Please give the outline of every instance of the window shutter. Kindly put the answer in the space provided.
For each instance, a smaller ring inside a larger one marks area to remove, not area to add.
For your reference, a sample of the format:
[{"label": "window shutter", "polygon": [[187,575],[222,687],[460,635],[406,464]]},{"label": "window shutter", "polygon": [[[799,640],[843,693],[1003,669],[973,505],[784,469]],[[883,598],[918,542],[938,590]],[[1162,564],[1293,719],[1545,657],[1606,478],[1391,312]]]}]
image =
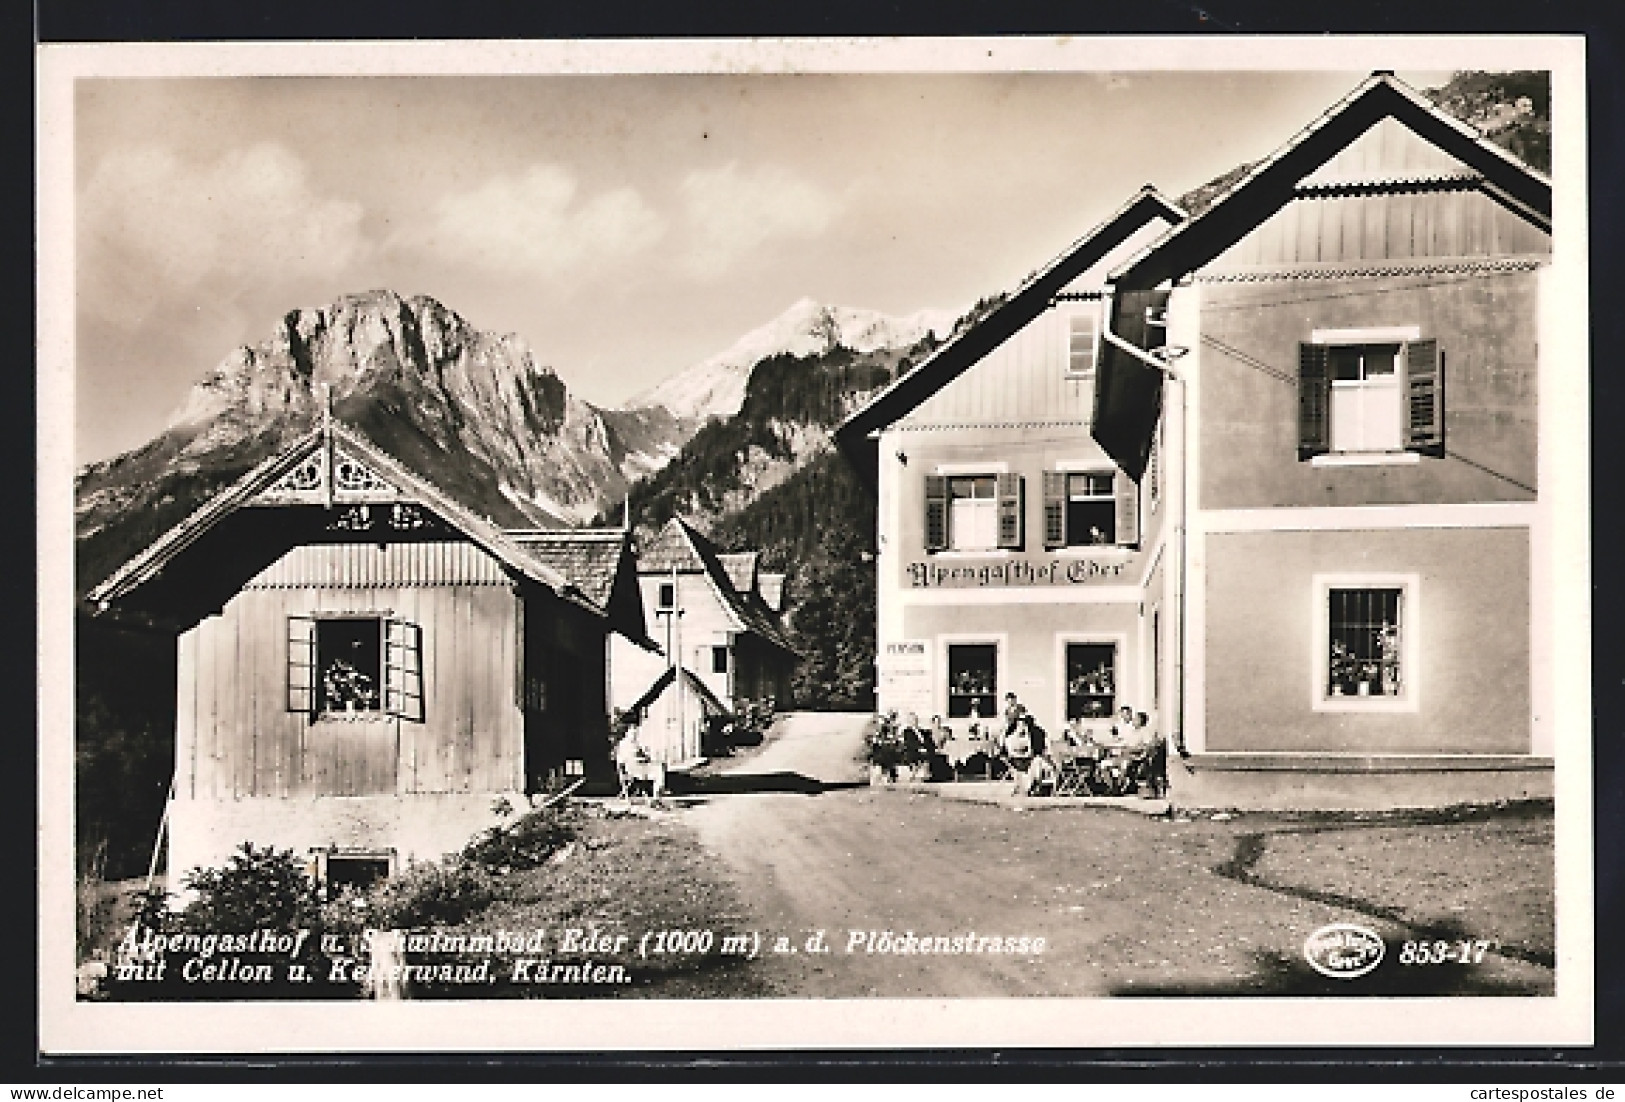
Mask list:
[{"label": "window shutter", "polygon": [[417,624],[391,618],[385,622],[385,709],[389,714],[417,722],[424,721],[421,650],[421,629]]},{"label": "window shutter", "polygon": [[1301,343],[1299,347],[1299,385],[1300,419],[1299,456],[1301,460],[1329,451],[1330,409],[1330,386],[1327,346]]},{"label": "window shutter", "polygon": [[1125,546],[1137,546],[1139,542],[1139,486],[1125,472],[1118,470],[1114,477],[1116,543]]},{"label": "window shutter", "polygon": [[1046,550],[1066,546],[1065,518],[1067,475],[1063,472],[1045,472],[1043,476],[1044,543]]},{"label": "window shutter", "polygon": [[1407,450],[1441,458],[1444,454],[1444,383],[1442,359],[1436,340],[1429,339],[1405,343],[1405,363],[1407,398]]},{"label": "window shutter", "polygon": [[946,550],[948,543],[947,477],[939,475],[926,475],[925,480],[925,550],[930,551]]},{"label": "window shutter", "polygon": [[314,716],[317,700],[315,683],[316,667],[315,621],[311,617],[289,616],[287,626],[288,648],[286,710],[291,713],[301,713]]},{"label": "window shutter", "polygon": [[1161,449],[1160,423],[1153,433],[1148,460],[1146,476],[1148,484],[1147,488],[1151,510],[1155,511],[1160,501],[1161,493],[1160,453]]},{"label": "window shutter", "polygon": [[524,596],[517,591],[514,595],[515,609],[514,684],[514,706],[522,712],[525,707],[525,679],[527,674],[525,658],[526,646],[525,622],[526,602]]},{"label": "window shutter", "polygon": [[1020,550],[1023,546],[1024,478],[1019,475],[1006,473],[997,476],[997,492],[998,548]]}]

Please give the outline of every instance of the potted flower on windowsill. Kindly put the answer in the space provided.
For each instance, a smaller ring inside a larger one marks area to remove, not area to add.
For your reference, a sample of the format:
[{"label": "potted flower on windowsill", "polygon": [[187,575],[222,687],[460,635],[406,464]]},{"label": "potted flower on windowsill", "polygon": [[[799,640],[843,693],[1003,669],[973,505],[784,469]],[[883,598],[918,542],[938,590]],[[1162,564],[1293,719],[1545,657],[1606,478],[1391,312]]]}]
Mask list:
[{"label": "potted flower on windowsill", "polygon": [[1356,663],[1346,644],[1340,640],[1334,640],[1331,645],[1328,675],[1331,696],[1344,696],[1356,680]]}]

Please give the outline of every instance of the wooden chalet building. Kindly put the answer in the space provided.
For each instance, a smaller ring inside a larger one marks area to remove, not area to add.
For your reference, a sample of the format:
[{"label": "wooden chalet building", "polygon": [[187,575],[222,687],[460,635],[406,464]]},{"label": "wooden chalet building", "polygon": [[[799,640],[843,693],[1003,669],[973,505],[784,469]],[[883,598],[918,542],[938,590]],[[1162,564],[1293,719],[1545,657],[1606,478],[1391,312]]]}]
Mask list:
[{"label": "wooden chalet building", "polygon": [[100,614],[129,614],[170,628],[178,638],[175,774],[168,818],[172,879],[197,865],[217,865],[245,840],[308,854],[322,878],[364,879],[409,860],[439,857],[491,824],[499,797],[522,809],[531,795],[575,775],[612,778],[607,741],[607,657],[611,630],[642,640],[642,616],[626,533],[506,533],[345,427],[328,421],[245,475],[93,589],[88,597]]},{"label": "wooden chalet building", "polygon": [[[758,552],[720,552],[710,540],[680,519],[674,517],[636,557],[645,635],[661,649],[659,656],[622,638],[613,641],[611,659],[612,703],[617,709],[646,711],[641,737],[647,747],[673,767],[700,756],[700,731],[693,720],[698,710],[718,702],[731,712],[743,701],[771,699],[780,710],[790,705],[790,677],[797,657],[781,619],[784,576],[759,570]],[[681,667],[698,683],[666,677],[669,667]],[[676,697],[695,698],[695,708],[685,710],[677,705]],[[652,712],[649,707],[666,694],[672,696]],[[659,681],[661,686],[652,698],[649,694]]]},{"label": "wooden chalet building", "polygon": [[[881,701],[958,715],[1013,689],[1047,727],[1123,703],[1152,714],[1155,728],[1189,756],[1171,772],[1175,800],[1204,805],[1334,807],[1421,805],[1552,793],[1550,512],[1536,396],[1557,365],[1542,338],[1552,309],[1551,182],[1386,73],[1376,73],[1190,218],[1144,194],[1096,233],[1117,236],[1138,205],[1160,206],[1158,232],[1090,268],[1100,294],[1079,299],[1069,268],[1102,252],[1085,241],[839,428],[837,441],[877,482],[879,496]],[[1091,321],[1061,321],[1081,308]]]}]

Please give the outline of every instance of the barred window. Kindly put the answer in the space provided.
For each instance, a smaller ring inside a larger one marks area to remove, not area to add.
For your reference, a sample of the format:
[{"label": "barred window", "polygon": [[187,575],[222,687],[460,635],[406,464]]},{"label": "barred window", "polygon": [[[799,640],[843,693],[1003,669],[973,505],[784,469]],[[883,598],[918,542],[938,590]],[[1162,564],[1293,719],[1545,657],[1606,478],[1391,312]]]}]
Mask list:
[{"label": "barred window", "polygon": [[1327,696],[1397,698],[1404,693],[1405,677],[1402,642],[1404,593],[1401,588],[1332,588],[1327,591],[1328,610]]},{"label": "barred window", "polygon": [[998,713],[997,644],[957,644],[948,646],[948,715],[952,718],[980,717],[993,719]]},{"label": "barred window", "polygon": [[1065,650],[1066,678],[1066,720],[1110,718],[1116,712],[1116,646],[1110,643],[1068,643]]}]

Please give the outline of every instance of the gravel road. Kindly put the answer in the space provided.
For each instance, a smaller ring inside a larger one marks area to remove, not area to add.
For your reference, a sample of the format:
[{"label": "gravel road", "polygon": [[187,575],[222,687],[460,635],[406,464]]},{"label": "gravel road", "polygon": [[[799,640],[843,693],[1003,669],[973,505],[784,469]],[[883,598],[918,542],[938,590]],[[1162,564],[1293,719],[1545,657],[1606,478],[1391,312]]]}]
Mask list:
[{"label": "gravel road", "polygon": [[[1232,822],[1155,820],[1119,809],[1045,807],[1040,799],[1024,809],[963,802],[905,790],[866,787],[866,768],[856,760],[866,716],[794,712],[781,720],[768,744],[749,758],[719,767],[681,816],[732,870],[766,940],[782,934],[797,951],[766,955],[759,965],[785,995],[848,997],[1255,993],[1395,994],[1419,983],[1418,993],[1534,993],[1551,990],[1552,971],[1537,964],[1494,956],[1471,968],[1421,970],[1384,967],[1381,983],[1322,980],[1304,967],[1301,949],[1309,933],[1328,922],[1365,922],[1391,941],[1425,934],[1424,922],[1393,920],[1221,874],[1243,838],[1293,827],[1252,818]],[[953,937],[1044,938],[1043,952],[930,954],[871,953],[865,942],[848,951],[852,933],[870,931]],[[1480,882],[1528,883],[1530,900],[1549,909],[1549,849],[1541,849],[1538,821],[1528,848],[1476,847],[1500,867],[1459,871]],[[807,938],[821,929],[830,952],[807,952]],[[1473,928],[1469,912],[1465,927],[1474,936],[1495,937],[1499,931]]]}]

